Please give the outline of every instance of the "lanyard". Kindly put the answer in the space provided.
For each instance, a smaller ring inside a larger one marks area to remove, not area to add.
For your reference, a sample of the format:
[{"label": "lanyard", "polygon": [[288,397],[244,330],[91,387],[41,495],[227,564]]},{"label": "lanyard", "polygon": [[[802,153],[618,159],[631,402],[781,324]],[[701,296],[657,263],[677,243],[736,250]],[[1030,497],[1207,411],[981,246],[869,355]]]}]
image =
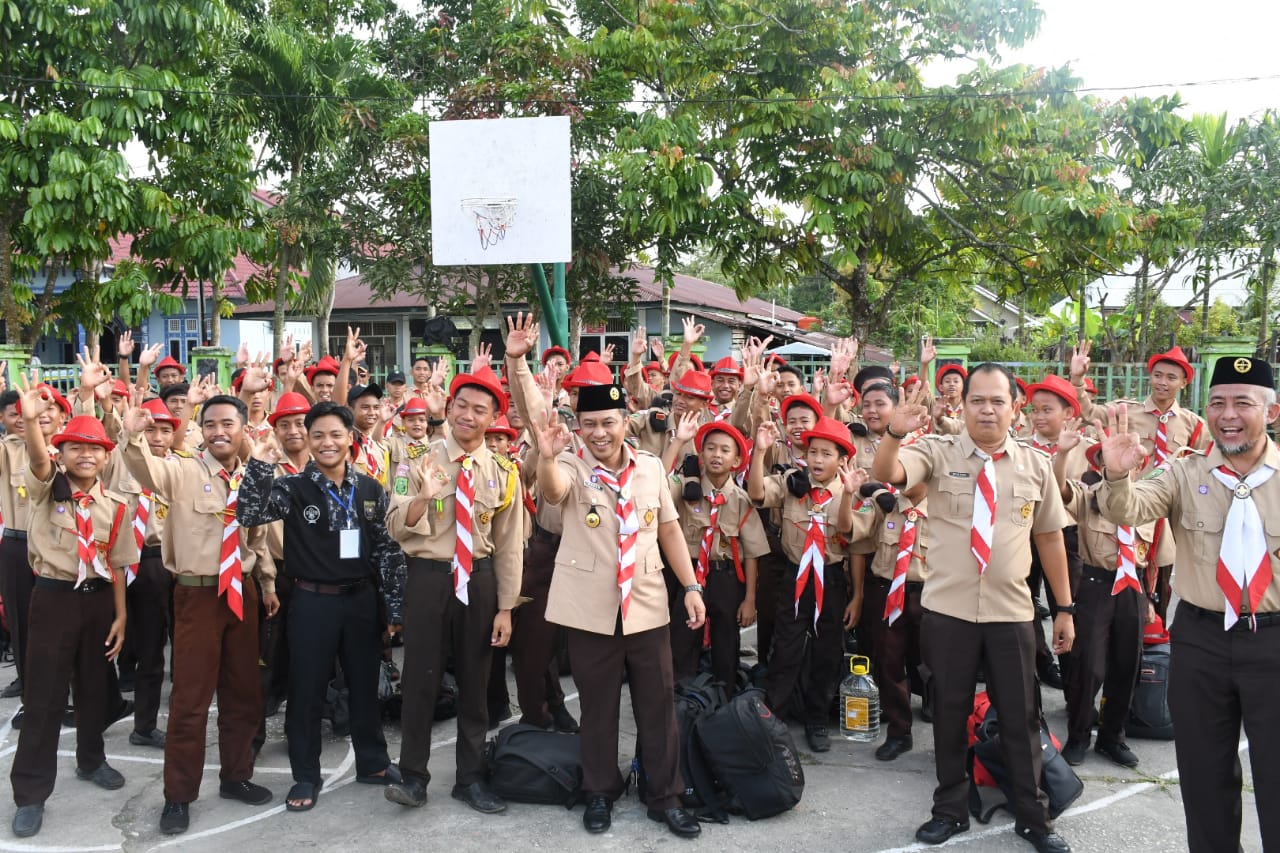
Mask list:
[{"label": "lanyard", "polygon": [[342,493],[334,489],[331,485],[326,483],[326,488],[329,493],[344,511],[345,517],[345,528],[351,528],[356,526],[352,519],[355,517],[354,505],[355,485],[351,483],[350,494],[350,498],[343,499]]}]

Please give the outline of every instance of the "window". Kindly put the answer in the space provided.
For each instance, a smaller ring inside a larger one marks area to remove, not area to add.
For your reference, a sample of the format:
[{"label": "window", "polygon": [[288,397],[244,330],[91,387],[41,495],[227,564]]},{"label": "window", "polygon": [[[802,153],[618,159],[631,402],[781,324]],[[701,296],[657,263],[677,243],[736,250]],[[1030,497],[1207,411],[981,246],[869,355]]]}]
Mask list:
[{"label": "window", "polygon": [[194,334],[199,332],[199,323],[198,318],[190,317],[185,319],[185,332]]},{"label": "window", "polygon": [[168,332],[171,334],[179,334],[182,330],[182,320],[179,318],[168,318]]},{"label": "window", "polygon": [[190,349],[199,344],[199,318],[194,316],[180,316],[167,318],[167,347],[169,355],[181,363],[187,363],[190,355]]},{"label": "window", "polygon": [[330,322],[328,330],[329,344],[329,352],[336,358],[340,360],[345,349],[348,325],[353,329],[359,327],[360,337],[367,347],[365,365],[374,381],[382,382],[392,366],[396,364],[398,356],[398,323],[394,321],[365,321],[354,319],[349,321]]}]

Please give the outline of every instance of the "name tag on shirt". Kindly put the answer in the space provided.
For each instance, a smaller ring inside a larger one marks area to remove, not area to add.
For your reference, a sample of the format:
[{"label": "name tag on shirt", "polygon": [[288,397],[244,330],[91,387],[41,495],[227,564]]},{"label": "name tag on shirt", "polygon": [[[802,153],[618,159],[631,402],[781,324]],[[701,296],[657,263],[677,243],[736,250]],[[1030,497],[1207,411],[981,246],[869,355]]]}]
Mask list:
[{"label": "name tag on shirt", "polygon": [[340,530],[340,559],[358,559],[360,556],[360,530],[357,528]]}]

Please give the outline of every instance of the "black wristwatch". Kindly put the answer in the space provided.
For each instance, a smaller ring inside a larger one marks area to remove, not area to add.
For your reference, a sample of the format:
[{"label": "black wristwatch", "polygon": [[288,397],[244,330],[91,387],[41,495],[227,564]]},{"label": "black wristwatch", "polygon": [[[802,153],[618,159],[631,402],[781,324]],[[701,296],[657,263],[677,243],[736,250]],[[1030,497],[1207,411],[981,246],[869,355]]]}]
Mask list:
[{"label": "black wristwatch", "polygon": [[1067,605],[1058,605],[1053,608],[1055,617],[1056,616],[1064,613],[1075,616],[1077,612],[1077,606],[1074,602]]}]

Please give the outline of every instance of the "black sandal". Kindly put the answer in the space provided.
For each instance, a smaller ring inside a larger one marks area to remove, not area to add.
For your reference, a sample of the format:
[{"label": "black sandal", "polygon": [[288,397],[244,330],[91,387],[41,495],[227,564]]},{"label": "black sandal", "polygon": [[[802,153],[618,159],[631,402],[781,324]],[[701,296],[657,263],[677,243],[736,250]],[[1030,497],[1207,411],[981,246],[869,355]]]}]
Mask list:
[{"label": "black sandal", "polygon": [[[316,805],[321,785],[307,782],[297,782],[290,789],[286,797],[286,810],[292,812],[302,812],[311,810]],[[294,805],[294,800],[309,801],[303,805]]]}]

